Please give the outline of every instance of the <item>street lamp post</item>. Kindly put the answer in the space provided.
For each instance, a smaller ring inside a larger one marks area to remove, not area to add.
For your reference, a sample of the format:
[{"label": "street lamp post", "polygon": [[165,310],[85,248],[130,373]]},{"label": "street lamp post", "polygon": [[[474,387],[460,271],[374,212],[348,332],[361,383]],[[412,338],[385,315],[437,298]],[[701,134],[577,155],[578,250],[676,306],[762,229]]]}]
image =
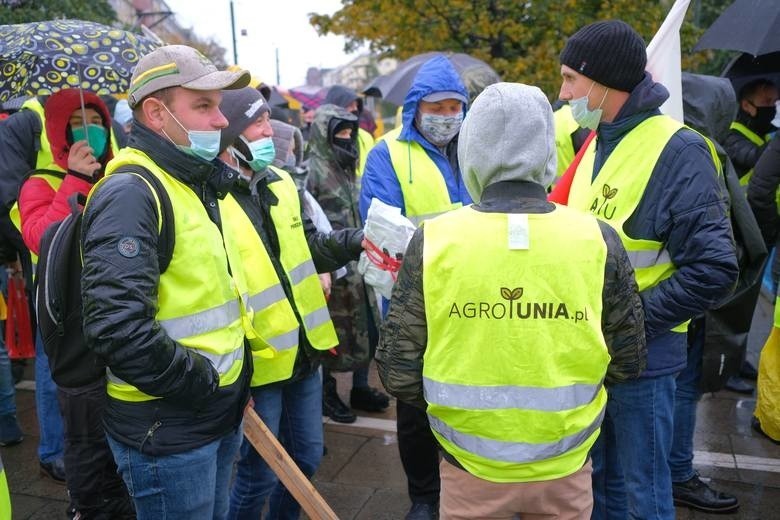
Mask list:
[{"label": "street lamp post", "polygon": [[237,52],[237,47],[235,26],[234,13],[234,7],[233,0],[230,0],[230,11],[231,29],[232,35],[233,55],[233,59],[234,65],[238,65]]}]

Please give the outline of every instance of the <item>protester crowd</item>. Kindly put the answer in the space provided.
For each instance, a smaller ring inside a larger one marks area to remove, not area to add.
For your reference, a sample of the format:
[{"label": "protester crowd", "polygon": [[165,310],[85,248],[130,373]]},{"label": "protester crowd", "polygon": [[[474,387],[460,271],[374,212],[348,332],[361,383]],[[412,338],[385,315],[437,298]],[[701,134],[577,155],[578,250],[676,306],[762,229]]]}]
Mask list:
[{"label": "protester crowd", "polygon": [[[40,431],[38,453],[41,474],[67,486],[70,518],[293,519],[302,508],[242,432],[245,409],[256,412],[308,479],[316,473],[325,450],[322,416],[344,424],[356,421],[355,411],[383,412],[396,397],[398,445],[411,503],[406,519],[541,518],[675,518],[675,506],[716,513],[737,512],[739,500],[702,482],[693,467],[694,433],[709,312],[726,301],[742,281],[743,248],[731,208],[748,194],[766,249],[778,238],[777,86],[762,78],[733,91],[728,85],[702,113],[719,115],[711,125],[686,112],[686,124],[660,112],[670,93],[647,72],[646,42],[626,23],[612,19],[587,25],[566,39],[560,54],[561,84],[556,112],[538,87],[500,82],[469,93],[449,59],[436,55],[419,68],[404,101],[398,128],[376,137],[362,127],[363,99],[348,87],[334,86],[300,129],[274,118],[274,110],[245,70],[221,71],[191,46],[165,45],[140,58],[124,101],[71,90],[29,99],[0,124],[2,259],[14,277],[22,270],[30,287],[66,282],[76,294],[77,326],[50,335],[40,314],[35,353],[36,406]],[[405,251],[382,251],[363,229],[380,203],[397,209],[416,228]],[[0,446],[21,443],[10,364],[0,348]],[[82,219],[74,237],[78,261],[69,265],[65,281],[40,280],[62,259],[46,254],[67,217]],[[380,296],[357,267],[362,254],[395,279],[391,298]],[[732,390],[752,394],[756,369],[743,359],[741,367],[725,385]],[[339,398],[334,372],[352,372],[349,404]],[[757,413],[753,427],[776,441],[773,420]],[[384,389],[367,384],[371,360],[375,361]],[[63,353],[62,335],[82,356],[75,363]],[[733,169],[744,188],[726,189]]]}]

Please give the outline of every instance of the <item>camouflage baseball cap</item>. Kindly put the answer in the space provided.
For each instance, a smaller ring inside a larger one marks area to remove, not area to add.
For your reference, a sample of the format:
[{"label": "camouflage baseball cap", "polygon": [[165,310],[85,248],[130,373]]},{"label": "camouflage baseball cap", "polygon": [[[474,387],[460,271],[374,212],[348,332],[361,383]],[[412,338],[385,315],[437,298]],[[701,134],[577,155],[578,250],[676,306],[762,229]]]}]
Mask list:
[{"label": "camouflage baseball cap", "polygon": [[219,71],[211,61],[197,50],[185,45],[166,45],[158,48],[140,59],[133,72],[128,92],[128,104],[132,108],[145,97],[165,88],[178,86],[189,89],[203,91],[236,89],[245,87],[249,84],[251,77],[247,71]]}]

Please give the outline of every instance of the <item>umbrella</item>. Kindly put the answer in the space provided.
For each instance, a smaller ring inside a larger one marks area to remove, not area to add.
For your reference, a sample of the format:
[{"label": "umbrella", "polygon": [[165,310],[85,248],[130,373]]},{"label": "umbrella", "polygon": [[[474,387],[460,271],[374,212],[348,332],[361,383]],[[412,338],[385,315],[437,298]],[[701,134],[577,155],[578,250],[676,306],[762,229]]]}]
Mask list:
[{"label": "umbrella", "polygon": [[329,87],[325,87],[314,85],[305,85],[288,89],[287,94],[303,105],[311,109],[315,109],[323,104],[329,90]]},{"label": "umbrella", "polygon": [[732,50],[741,51],[756,56],[780,50],[780,2],[776,0],[736,0],[721,14],[702,36],[695,46],[693,50],[712,49]]},{"label": "umbrella", "polygon": [[472,101],[486,86],[500,81],[499,75],[485,62],[464,53],[446,53],[434,51],[416,55],[400,63],[394,72],[377,77],[364,91],[366,95],[380,97],[387,101],[398,105],[402,105],[417,72],[422,65],[436,55],[444,55],[449,59],[460,76]]},{"label": "umbrella", "polygon": [[159,40],[93,22],[77,20],[53,20],[48,21],[9,25],[0,25],[0,102],[19,96],[47,95],[61,89],[78,87],[99,94],[117,94],[127,90],[133,69],[140,57],[162,44]]},{"label": "umbrella", "polygon": [[729,63],[725,68],[722,75],[730,79],[735,91],[738,93],[742,86],[753,80],[761,78],[773,81],[776,85],[780,86],[780,51],[771,53],[755,57],[750,54],[744,53],[738,56]]}]

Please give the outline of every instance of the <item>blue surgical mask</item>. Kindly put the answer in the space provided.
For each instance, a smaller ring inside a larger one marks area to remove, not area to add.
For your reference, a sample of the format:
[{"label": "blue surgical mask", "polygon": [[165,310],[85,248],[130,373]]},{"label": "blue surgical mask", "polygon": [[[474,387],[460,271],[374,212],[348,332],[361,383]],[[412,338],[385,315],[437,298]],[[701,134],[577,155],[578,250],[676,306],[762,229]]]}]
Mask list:
[{"label": "blue surgical mask", "polygon": [[424,113],[420,114],[419,129],[423,136],[430,142],[439,147],[446,146],[459,132],[463,119],[463,113],[461,112],[454,116],[448,116]]},{"label": "blue surgical mask", "polygon": [[92,124],[87,124],[86,137],[83,125],[79,125],[71,128],[74,143],[83,140],[87,140],[89,146],[92,148],[94,157],[101,158],[105,152],[108,138],[108,132],[102,125]]},{"label": "blue surgical mask", "polygon": [[[221,134],[221,130],[208,130],[204,131],[194,130],[188,130],[170,111],[163,103],[163,106],[166,110],[181,128],[186,131],[190,144],[189,146],[175,144],[179,149],[188,154],[202,159],[209,162],[215,159],[219,153]],[[163,130],[163,134],[172,141]]]},{"label": "blue surgical mask", "polygon": [[254,141],[248,141],[243,135],[239,137],[246,145],[249,150],[251,157],[249,158],[244,157],[237,149],[236,152],[241,158],[247,162],[253,171],[260,172],[264,170],[271,164],[275,157],[275,148],[274,143],[271,137],[262,138]]},{"label": "blue surgical mask", "polygon": [[593,130],[597,128],[603,113],[602,106],[609,89],[606,90],[598,108],[591,110],[588,109],[589,95],[595,84],[594,80],[587,94],[583,97],[570,100],[569,102],[573,119],[582,128]]}]

